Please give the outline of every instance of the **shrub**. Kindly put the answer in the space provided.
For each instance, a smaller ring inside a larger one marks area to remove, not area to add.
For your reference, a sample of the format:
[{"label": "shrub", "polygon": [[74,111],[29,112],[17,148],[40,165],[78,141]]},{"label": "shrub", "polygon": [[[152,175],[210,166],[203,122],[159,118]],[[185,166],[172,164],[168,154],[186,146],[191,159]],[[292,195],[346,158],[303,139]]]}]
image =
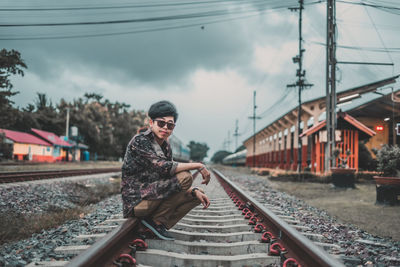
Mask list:
[{"label": "shrub", "polygon": [[396,176],[400,177],[400,148],[397,146],[393,146],[385,145],[378,151],[377,156],[377,168],[378,172],[380,172],[382,176]]},{"label": "shrub", "polygon": [[371,154],[363,142],[360,142],[359,145],[359,169],[362,170],[375,171],[377,166],[377,163],[375,159],[373,159]]}]

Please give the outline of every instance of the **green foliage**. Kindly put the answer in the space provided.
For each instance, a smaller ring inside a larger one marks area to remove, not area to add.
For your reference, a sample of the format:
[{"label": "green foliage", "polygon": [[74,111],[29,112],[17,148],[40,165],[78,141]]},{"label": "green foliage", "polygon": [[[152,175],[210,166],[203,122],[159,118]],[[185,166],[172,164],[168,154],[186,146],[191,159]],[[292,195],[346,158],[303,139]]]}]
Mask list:
[{"label": "green foliage", "polygon": [[13,86],[9,79],[10,75],[19,75],[23,76],[24,74],[22,67],[23,68],[27,68],[26,64],[24,62],[21,58],[21,56],[19,52],[15,50],[7,51],[6,49],[2,49],[0,52],[0,88],[5,89],[12,90]]},{"label": "green foliage", "polygon": [[215,163],[222,163],[222,160],[227,156],[233,153],[227,151],[221,150],[223,151],[218,151],[212,156],[211,161]]},{"label": "green foliage", "polygon": [[12,157],[13,152],[13,148],[12,144],[7,143],[6,140],[5,135],[4,133],[0,133],[0,160],[3,159],[11,159]]},{"label": "green foliage", "polygon": [[57,106],[53,106],[52,102],[45,94],[37,93],[37,97],[34,102],[21,110],[15,109],[15,121],[11,124],[4,128],[26,132],[30,132],[31,128],[35,128],[52,132],[60,136],[65,134],[65,128],[67,109],[68,107],[70,111],[70,126],[77,126],[79,134],[75,141],[83,143],[89,146],[89,150],[92,155],[97,154],[99,159],[111,159],[115,160],[124,156],[126,147],[130,140],[136,133],[138,129],[144,125],[144,121],[146,117],[145,112],[140,111],[128,110],[130,106],[124,103],[113,103],[108,100],[101,101],[103,96],[92,94],[85,94],[85,99],[80,98],[76,99],[69,103],[62,99]]},{"label": "green foliage", "polygon": [[190,159],[194,161],[202,161],[206,156],[207,158],[207,152],[209,149],[209,147],[204,143],[199,143],[192,141],[191,140],[188,146],[190,149]]},{"label": "green foliage", "polygon": [[395,146],[384,145],[378,152],[377,155],[377,169],[380,173],[381,171],[382,176],[393,176],[400,177],[400,149],[397,145]]},{"label": "green foliage", "polygon": [[28,132],[33,128],[49,131],[59,135],[65,135],[66,109],[70,108],[70,125],[78,127],[79,135],[76,141],[84,143],[89,146],[89,150],[92,154],[96,153],[99,159],[117,159],[123,156],[127,145],[130,140],[136,133],[138,128],[142,127],[146,116],[144,112],[140,111],[128,110],[130,105],[117,102],[113,103],[106,99],[101,95],[96,93],[85,93],[83,98],[76,99],[69,103],[62,99],[59,104],[53,105],[52,101],[43,93],[37,93],[36,99],[25,107],[20,110],[12,107],[12,102],[9,98],[18,93],[12,91],[13,86],[9,79],[11,75],[24,75],[23,69],[27,67],[18,51],[13,50],[9,51],[4,49],[0,51],[0,128]]},{"label": "green foliage", "polygon": [[112,103],[108,100],[100,101],[103,97],[95,94],[85,94],[85,101],[81,98],[74,100],[71,104],[62,99],[57,107],[61,114],[66,114],[66,109],[70,108],[70,125],[76,126],[79,130],[79,136],[77,141],[87,144],[91,153],[95,153],[99,155],[99,159],[116,159],[124,156],[126,147],[132,137],[136,134],[137,130],[144,125],[144,121],[146,116],[144,112],[138,111],[128,111],[129,105],[124,103]]},{"label": "green foliage", "polygon": [[[348,168],[348,167],[347,163],[349,158],[347,158],[351,155],[351,151],[349,150],[347,150],[344,154],[341,149],[337,148],[335,148],[332,152],[333,155],[335,159],[338,159],[338,166],[336,167],[343,168]],[[342,156],[340,155],[345,154]]]},{"label": "green foliage", "polygon": [[19,52],[14,50],[8,51],[5,49],[0,50],[0,128],[6,128],[15,123],[15,120],[18,115],[18,110],[12,107],[13,102],[9,98],[19,93],[12,91],[13,86],[9,79],[11,75],[24,75],[23,68],[27,68],[26,64],[23,61]]},{"label": "green foliage", "polygon": [[359,145],[359,167],[361,170],[365,170],[372,171],[376,170],[377,164],[376,160],[373,159],[371,154],[363,142],[360,142]]}]

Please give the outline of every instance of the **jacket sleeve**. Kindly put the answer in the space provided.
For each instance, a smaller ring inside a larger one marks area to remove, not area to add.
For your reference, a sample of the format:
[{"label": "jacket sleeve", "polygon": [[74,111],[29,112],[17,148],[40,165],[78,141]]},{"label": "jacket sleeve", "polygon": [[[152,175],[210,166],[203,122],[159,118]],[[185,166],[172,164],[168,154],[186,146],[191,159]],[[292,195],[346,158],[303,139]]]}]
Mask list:
[{"label": "jacket sleeve", "polygon": [[172,160],[169,160],[165,157],[160,156],[156,154],[154,150],[152,149],[152,145],[151,141],[147,138],[140,136],[137,137],[131,145],[130,149],[131,149],[133,156],[133,160],[138,164],[142,165],[146,165],[150,164],[153,170],[164,176],[167,175],[173,176],[177,167],[178,163]]}]

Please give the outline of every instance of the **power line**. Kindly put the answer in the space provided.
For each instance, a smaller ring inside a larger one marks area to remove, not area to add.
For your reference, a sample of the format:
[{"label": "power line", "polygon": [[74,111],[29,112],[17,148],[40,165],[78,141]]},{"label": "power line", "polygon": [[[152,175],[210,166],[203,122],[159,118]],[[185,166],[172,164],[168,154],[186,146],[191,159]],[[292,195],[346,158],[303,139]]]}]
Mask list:
[{"label": "power line", "polygon": [[[365,10],[368,15],[369,18],[374,27],[375,31],[376,31],[379,38],[392,64],[392,66],[394,65],[393,60],[390,54],[387,49],[385,44],[380,33],[377,28],[372,18],[367,9],[367,8],[364,7]],[[392,76],[394,73],[394,68],[392,68]]]},{"label": "power line", "polygon": [[[281,7],[270,8],[266,7],[265,9],[261,9],[249,11],[241,11],[242,15],[247,13],[247,15],[238,16],[225,19],[217,19],[210,21],[206,21],[188,24],[156,27],[157,28],[131,30],[125,31],[105,33],[91,33],[68,35],[45,35],[39,36],[36,34],[33,36],[29,36],[17,37],[19,36],[5,37],[3,33],[3,37],[0,37],[0,40],[32,40],[55,39],[71,39],[78,38],[99,37],[108,36],[123,35],[141,33],[160,31],[167,30],[185,28],[205,25],[219,23],[223,22],[249,18],[270,12],[282,11],[286,9],[285,7],[281,9]],[[231,12],[229,13],[225,13],[225,15],[229,15],[233,13]],[[203,14],[205,18],[208,15]],[[186,15],[189,20],[191,18]],[[214,17],[218,14],[213,14]],[[170,19],[173,20],[172,15]],[[235,13],[240,13],[239,11]],[[146,19],[149,20],[149,18]]]},{"label": "power line", "polygon": [[202,12],[168,16],[163,16],[146,18],[136,19],[113,20],[99,21],[72,22],[40,23],[30,23],[8,24],[0,24],[0,27],[43,27],[64,26],[69,26],[90,25],[94,25],[117,24],[135,23],[148,22],[164,21],[175,20],[180,20],[197,18],[210,17],[225,15],[237,13],[238,12],[232,12],[224,10],[218,10],[214,11]]},{"label": "power line", "polygon": [[[400,48],[385,48],[387,49],[376,47],[372,47],[354,46],[342,45],[338,45],[335,47],[346,49],[358,50],[362,50],[374,52],[384,52],[386,53],[388,51],[393,53],[400,52]],[[321,42],[312,41],[308,41],[308,43],[311,43],[323,46],[325,46],[327,45]]]},{"label": "power line", "polygon": [[[0,8],[0,11],[5,12],[12,12],[31,11],[35,12],[40,11],[40,12],[47,11],[62,11],[93,10],[116,9],[139,8],[163,7],[189,6],[195,5],[212,4],[218,4],[237,3],[238,1],[232,0],[220,0],[216,1],[198,1],[194,2],[172,3],[145,4],[128,5],[112,6],[93,6],[71,7],[56,7],[48,8],[50,7],[32,8]],[[244,4],[251,4],[261,2],[266,2],[261,0],[250,1],[238,0],[240,2],[244,2]]]},{"label": "power line", "polygon": [[0,24],[0,27],[42,27],[65,26],[92,25],[117,24],[133,23],[146,22],[163,21],[168,20],[176,20],[197,18],[217,16],[244,13],[251,11],[258,11],[263,8],[266,9],[274,9],[287,8],[292,5],[286,5],[270,6],[266,3],[264,1],[262,5],[254,5],[252,10],[245,10],[238,8],[234,10],[214,10],[203,12],[198,12],[186,14],[182,14],[170,16],[164,16],[145,18],[134,19],[116,20],[91,21],[71,22],[62,22],[40,23],[18,23]]},{"label": "power line", "polygon": [[289,88],[286,88],[284,92],[281,96],[281,97],[265,110],[258,116],[263,117],[271,111],[278,105],[282,103],[282,102],[287,96],[291,91]]},{"label": "power line", "polygon": [[[6,28],[23,27],[30,27],[77,26],[89,26],[124,23],[142,23],[149,22],[182,20],[197,19],[219,16],[239,14],[243,15],[224,19],[223,18],[214,20],[180,25],[164,25],[159,27],[149,28],[143,28],[114,32],[116,31],[111,32],[81,33],[66,35],[65,34],[57,35],[48,34],[42,35],[37,34],[29,36],[24,35],[20,36],[16,35],[14,31],[12,36],[1,35],[0,40],[42,40],[47,39],[51,40],[62,39],[88,38],[93,37],[100,37],[133,34],[168,30],[193,27],[230,21],[244,19],[274,11],[282,11],[291,6],[291,3],[286,3],[283,5],[281,1],[270,1],[266,4],[258,5],[254,5],[254,9],[241,10],[235,9],[234,11],[220,10],[204,12],[197,12],[189,14],[183,14],[172,16],[165,16],[149,18],[120,20],[98,21],[78,22],[44,23],[39,23],[1,24],[0,27]],[[323,1],[315,1],[307,3],[307,5],[320,3]],[[257,2],[256,1],[244,3],[247,4],[253,4]],[[213,1],[203,1],[203,3],[209,2]],[[227,1],[223,3],[230,2],[231,1]]]},{"label": "power line", "polygon": [[[146,0],[146,4],[135,4],[125,5],[127,4],[117,5],[99,6],[93,5],[78,6],[50,7],[6,7],[0,8],[0,12],[12,12],[31,11],[35,12],[52,11],[62,11],[85,10],[91,10],[114,9],[141,8],[167,7],[186,6],[195,6],[207,4],[219,4],[217,5],[226,4],[252,4],[261,3],[276,4],[280,4],[283,2],[280,0],[217,0],[210,0],[208,1],[200,1],[178,2],[166,3],[166,1],[162,1],[157,3],[152,4],[147,1]],[[324,0],[318,1],[310,1],[304,4],[311,5],[318,4],[324,2]],[[292,4],[296,4],[296,0],[292,0]],[[11,2],[15,3],[14,1]]]},{"label": "power line", "polygon": [[400,8],[398,7],[381,5],[371,4],[363,2],[351,2],[343,0],[338,0],[336,1],[342,3],[347,4],[358,5],[370,7],[374,8],[394,14],[399,15],[400,15],[399,13],[395,13],[391,11],[400,11]]}]

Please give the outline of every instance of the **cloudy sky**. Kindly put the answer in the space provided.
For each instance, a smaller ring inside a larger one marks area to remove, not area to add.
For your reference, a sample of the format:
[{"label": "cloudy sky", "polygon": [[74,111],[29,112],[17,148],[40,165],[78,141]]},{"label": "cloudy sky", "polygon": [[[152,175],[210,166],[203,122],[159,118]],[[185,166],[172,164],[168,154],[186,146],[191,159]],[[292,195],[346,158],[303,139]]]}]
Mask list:
[{"label": "cloudy sky", "polygon": [[[294,82],[296,67],[291,60],[298,52],[298,13],[289,11],[288,7],[298,7],[297,0],[227,0],[223,1],[159,0],[142,1],[114,0],[91,1],[87,0],[55,1],[2,0],[0,4],[0,38],[3,48],[19,50],[28,67],[25,77],[13,79],[15,87],[21,93],[13,98],[17,106],[22,107],[33,101],[37,92],[46,93],[54,103],[62,98],[69,100],[80,97],[86,92],[96,92],[111,100],[128,103],[133,109],[146,110],[154,102],[165,99],[175,103],[180,114],[175,134],[187,144],[190,140],[207,143],[210,149],[208,156],[223,148],[229,134],[232,143],[224,149],[235,150],[235,140],[232,135],[235,129],[235,121],[239,120],[239,143],[252,135],[252,122],[247,118],[252,115],[253,91],[257,92],[257,114],[263,118],[257,122],[259,129],[297,105],[297,93],[295,89],[286,89],[286,85]],[[394,66],[356,65],[338,65],[338,91],[400,74],[400,55],[400,2],[393,0],[364,0],[363,3],[386,6],[381,8],[359,5],[360,1],[346,0],[337,4],[338,44],[349,48],[337,48],[338,61],[353,61],[394,63]],[[325,73],[326,3],[312,0],[305,0],[303,30],[305,54],[304,63],[307,81],[315,85],[303,93],[305,101],[325,94]]]}]

